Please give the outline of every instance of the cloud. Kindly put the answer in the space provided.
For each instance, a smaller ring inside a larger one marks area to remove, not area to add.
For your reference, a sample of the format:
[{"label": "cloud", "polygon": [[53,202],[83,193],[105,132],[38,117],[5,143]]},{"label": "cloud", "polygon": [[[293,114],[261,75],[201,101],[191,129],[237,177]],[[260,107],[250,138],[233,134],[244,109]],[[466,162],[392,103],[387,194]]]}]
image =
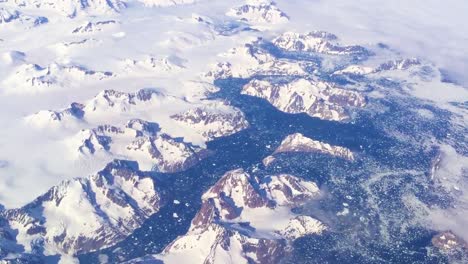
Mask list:
[{"label": "cloud", "polygon": [[277,3],[291,18],[292,28],[303,31],[318,29],[332,32],[338,35],[346,42],[372,43],[383,42],[409,56],[416,56],[430,60],[445,70],[449,78],[455,80],[464,86],[468,88],[468,28],[466,24],[466,15],[468,11],[468,6],[464,0],[449,0],[445,1],[433,0],[394,0],[390,1],[358,0],[353,1],[341,0],[313,0],[309,1],[299,0],[282,0]]},{"label": "cloud", "polygon": [[464,239],[468,242],[468,231],[466,228],[466,222],[468,218],[468,183],[466,180],[468,176],[468,158],[457,153],[453,147],[446,145],[442,145],[441,148],[442,157],[440,166],[434,177],[435,179],[436,185],[449,194],[455,202],[450,208],[443,209],[441,208],[429,208],[427,220],[429,225],[433,228],[441,231],[450,230]]}]

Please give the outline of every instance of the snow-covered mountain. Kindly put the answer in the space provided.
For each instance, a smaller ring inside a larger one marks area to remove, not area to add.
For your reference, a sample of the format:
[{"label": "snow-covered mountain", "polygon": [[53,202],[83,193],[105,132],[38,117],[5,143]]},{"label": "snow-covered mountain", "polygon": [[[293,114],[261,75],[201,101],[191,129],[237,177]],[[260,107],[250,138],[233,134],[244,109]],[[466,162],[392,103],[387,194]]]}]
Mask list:
[{"label": "snow-covered mountain", "polygon": [[94,22],[89,21],[80,26],[79,26],[72,31],[73,34],[88,34],[97,33],[103,31],[105,28],[110,27],[118,23],[117,21],[113,20],[106,20],[102,21],[98,21]]},{"label": "snow-covered mountain", "polygon": [[64,109],[56,111],[52,110],[42,110],[36,113],[25,118],[25,122],[35,127],[42,128],[49,128],[58,127],[64,125],[73,125],[84,117],[84,105],[79,103],[72,103],[70,106]]},{"label": "snow-covered mountain", "polygon": [[365,106],[366,102],[365,96],[357,92],[339,88],[327,82],[303,79],[301,78],[285,84],[278,83],[278,84],[263,80],[254,79],[244,86],[242,90],[242,94],[258,97],[266,100],[281,111],[294,114],[301,113],[305,113],[313,117],[329,120],[342,121],[350,118],[346,108],[355,107],[361,107]]},{"label": "snow-covered mountain", "polygon": [[16,26],[21,25],[27,27],[25,28],[29,28],[45,24],[48,22],[48,18],[41,16],[35,16],[23,14],[21,11],[14,9],[6,7],[0,7],[0,25],[5,26],[8,24],[11,24]]},{"label": "snow-covered mountain", "polygon": [[285,23],[289,20],[288,16],[282,11],[278,8],[274,2],[265,0],[247,0],[246,4],[230,9],[227,13],[227,15],[243,20],[250,23],[271,24]]},{"label": "snow-covered mountain", "polygon": [[460,252],[467,249],[468,245],[465,241],[450,231],[444,231],[446,232],[441,232],[433,237],[432,240],[433,245],[441,250],[450,254],[457,254],[457,251]]},{"label": "snow-covered mountain", "polygon": [[405,59],[393,60],[383,63],[376,67],[372,67],[356,65],[351,65],[343,69],[336,72],[336,74],[346,74],[365,75],[372,74],[381,73],[389,71],[404,71],[408,70],[413,67],[422,65],[421,61],[415,58],[411,58],[409,59]]},{"label": "snow-covered mountain", "polygon": [[267,50],[262,48],[263,40],[256,40],[242,46],[231,49],[226,53],[221,55],[222,59],[227,59],[227,61],[219,62],[213,66],[211,70],[204,75],[209,79],[221,79],[233,77],[238,78],[246,78],[258,75],[271,75],[306,76],[308,73],[306,69],[311,66],[315,66],[313,62],[299,61],[276,57]]},{"label": "snow-covered mountain", "polygon": [[25,61],[26,55],[24,52],[13,50],[14,51],[9,51],[2,54],[1,58],[4,63],[8,65],[13,65],[22,63]]},{"label": "snow-covered mountain", "polygon": [[20,14],[19,11],[15,10],[10,10],[2,7],[0,10],[0,23],[2,24],[9,23],[20,18]]},{"label": "snow-covered mountain", "polygon": [[47,11],[47,10],[51,10],[57,12],[62,15],[73,17],[84,12],[88,12],[94,14],[102,14],[119,12],[122,9],[126,7],[125,2],[118,0],[62,0],[58,1],[50,0],[8,0],[7,3],[23,8],[35,9],[35,8]]},{"label": "snow-covered mountain", "polygon": [[320,153],[327,154],[349,160],[353,160],[354,156],[352,152],[348,149],[343,147],[334,146],[324,143],[310,139],[299,133],[298,133],[287,136],[282,142],[279,147],[275,150],[275,154],[279,153],[288,152],[316,152]]},{"label": "snow-covered mountain", "polygon": [[181,72],[181,70],[185,69],[184,60],[175,56],[159,58],[152,56],[146,56],[139,60],[130,59],[126,59],[121,62],[122,66],[122,73],[127,75],[131,74],[136,75],[162,75]]},{"label": "snow-covered mountain", "polygon": [[314,140],[303,135],[299,133],[295,133],[287,136],[276,149],[272,155],[267,157],[263,161],[264,166],[268,166],[275,161],[275,155],[282,153],[317,153],[324,154],[340,158],[351,161],[355,160],[355,154],[350,150],[346,148],[338,146],[334,146],[329,144]]},{"label": "snow-covered mountain", "polygon": [[137,1],[141,2],[147,6],[152,7],[166,7],[170,6],[188,4],[192,4],[197,2],[197,0],[139,0]]},{"label": "snow-covered mountain", "polygon": [[70,107],[58,111],[46,110],[40,111],[25,118],[26,122],[38,127],[46,127],[51,124],[67,126],[67,123],[71,121],[75,122],[79,121],[91,123],[98,120],[100,124],[105,122],[106,118],[114,117],[126,114],[131,117],[137,112],[151,109],[154,105],[161,104],[162,101],[167,99],[171,100],[171,98],[166,96],[159,91],[154,89],[142,89],[136,92],[127,93],[114,90],[104,90],[88,101],[84,104],[78,103],[72,103]]},{"label": "snow-covered mountain", "polygon": [[234,111],[229,107],[221,103],[214,103],[214,104],[204,107],[195,108],[179,114],[173,115],[172,118],[183,125],[186,129],[190,129],[202,135],[205,140],[209,141],[219,137],[228,136],[248,128],[248,123],[243,113],[236,109]]},{"label": "snow-covered mountain", "polygon": [[[156,170],[164,172],[172,172],[185,170],[205,158],[210,152],[181,138],[175,137],[160,131],[161,127],[159,124],[133,117],[138,116],[145,117],[138,113],[153,109],[153,105],[160,105],[162,100],[168,100],[170,104],[173,99],[168,98],[156,90],[141,90],[136,93],[124,93],[111,90],[106,90],[85,104],[74,103],[68,108],[58,111],[41,111],[25,118],[26,123],[36,128],[43,129],[56,129],[67,128],[73,130],[80,127],[86,127],[93,124],[101,124],[115,119],[118,124],[122,115],[131,119],[124,125],[98,125],[93,128],[84,128],[64,139],[63,143],[69,151],[69,159],[92,159],[98,157],[106,159],[110,159],[114,156],[138,161],[143,170]],[[168,122],[182,129],[192,129],[191,133],[198,137],[204,142],[223,136],[231,135],[246,128],[248,124],[241,112],[221,103],[214,103],[205,107],[192,109],[182,113],[168,116]]]},{"label": "snow-covered mountain", "polygon": [[[350,8],[335,14],[336,2],[328,1],[329,7],[315,10],[323,1],[251,0],[231,1],[185,0],[0,0],[0,169],[0,245],[0,263],[224,263],[260,263],[351,262],[444,263],[453,258],[463,264],[468,257],[464,224],[467,205],[465,180],[468,147],[465,141],[468,92],[453,80],[448,72],[419,54],[409,54],[400,47],[381,42],[386,31],[370,27],[359,15],[372,3],[339,3]],[[436,57],[463,53],[463,47],[454,48],[450,39],[464,29],[451,30],[441,27],[449,37],[430,34],[434,46],[444,43],[453,48],[439,49]],[[381,17],[378,9],[372,9],[382,22],[389,18],[396,24],[402,22],[414,38],[425,38],[422,30],[393,12]],[[340,34],[343,38],[328,32],[310,30],[323,28]],[[345,14],[355,15],[349,24]],[[433,22],[426,18],[424,28]],[[416,49],[424,47],[422,39]],[[336,17],[328,22],[329,13]]]},{"label": "snow-covered mountain", "polygon": [[205,158],[210,153],[206,150],[163,133],[158,133],[158,125],[141,120],[132,120],[123,128],[105,125],[94,129],[88,129],[82,130],[75,135],[64,142],[69,150],[71,158],[81,159],[85,158],[92,159],[98,156],[112,156],[114,155],[128,159],[137,161],[141,168],[146,171],[153,170],[164,172],[173,172],[186,170]]},{"label": "snow-covered mountain", "polygon": [[92,80],[97,81],[109,78],[113,76],[113,73],[90,70],[82,66],[72,65],[65,65],[54,63],[45,67],[35,64],[23,64],[13,69],[9,76],[2,83],[2,92],[12,94],[33,94],[53,91],[59,89],[65,89],[68,87],[76,87],[78,82],[84,82]]},{"label": "snow-covered mountain", "polygon": [[369,53],[364,47],[358,46],[343,46],[338,43],[338,38],[333,34],[322,31],[314,31],[304,34],[292,32],[287,32],[274,39],[273,42],[276,46],[287,51],[306,52],[313,52],[334,55],[361,55]]},{"label": "snow-covered mountain", "polygon": [[212,187],[202,196],[202,205],[200,210],[192,221],[191,227],[187,234],[176,239],[159,255],[149,256],[128,263],[149,263],[153,260],[160,259],[167,263],[177,263],[190,261],[192,263],[268,263],[277,262],[288,253],[288,243],[302,236],[314,234],[320,234],[327,229],[321,222],[309,216],[293,214],[290,209],[320,196],[320,192],[315,183],[302,180],[290,175],[281,175],[269,176],[261,180],[239,169],[227,173]]},{"label": "snow-covered mountain", "polygon": [[0,259],[3,259],[9,255],[7,254],[18,252],[21,248],[17,245],[12,231],[7,220],[2,217],[0,217]]},{"label": "snow-covered mountain", "polygon": [[21,208],[4,211],[0,214],[8,220],[12,230],[16,232],[16,240],[19,245],[23,246],[26,253],[69,254],[90,251],[100,247],[112,245],[127,236],[151,215],[158,211],[163,201],[157,185],[153,179],[140,171],[136,162],[115,160],[101,171],[88,177],[66,181],[54,187],[31,203]]},{"label": "snow-covered mountain", "polygon": [[[25,123],[29,126],[40,130],[51,129],[56,132],[65,129],[72,132],[62,139],[63,145],[68,151],[68,159],[77,160],[85,160],[97,158],[108,160],[115,156],[126,159],[138,161],[143,170],[156,170],[164,172],[183,171],[207,157],[209,153],[203,146],[205,142],[224,136],[232,135],[248,127],[248,122],[240,111],[221,102],[214,102],[189,109],[181,113],[173,106],[178,104],[182,109],[187,108],[187,102],[164,94],[157,90],[149,89],[144,89],[134,93],[126,93],[113,90],[105,90],[84,104],[78,103],[73,103],[67,108],[58,111],[50,110],[40,111],[25,118]],[[155,123],[152,111],[166,111],[171,110],[167,113],[165,122],[161,124]],[[190,139],[195,140],[197,144],[193,144]]]}]

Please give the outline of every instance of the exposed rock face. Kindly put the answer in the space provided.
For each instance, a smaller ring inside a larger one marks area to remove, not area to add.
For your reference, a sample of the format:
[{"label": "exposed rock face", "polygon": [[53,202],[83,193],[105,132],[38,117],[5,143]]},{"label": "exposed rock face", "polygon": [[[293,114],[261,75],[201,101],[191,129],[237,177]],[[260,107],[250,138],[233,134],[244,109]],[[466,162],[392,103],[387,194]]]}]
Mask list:
[{"label": "exposed rock face", "polygon": [[273,42],[276,46],[280,48],[288,51],[303,52],[311,52],[327,54],[332,55],[363,55],[368,54],[368,51],[364,48],[360,46],[341,46],[338,42],[338,38],[334,35],[330,33],[322,31],[314,31],[306,34],[302,34],[291,32],[287,32],[273,40]]},{"label": "exposed rock face", "polygon": [[258,75],[268,75],[307,76],[309,70],[320,67],[314,61],[306,61],[278,58],[271,50],[268,46],[272,46],[281,50],[292,52],[302,52],[344,56],[355,56],[362,57],[367,56],[371,53],[363,47],[359,46],[343,46],[338,43],[338,39],[335,35],[321,31],[316,31],[305,34],[287,32],[280,36],[274,39],[271,43],[261,39],[256,40],[243,46],[233,49],[223,56],[229,60],[214,65],[212,70],[205,75],[211,79],[222,79],[231,77],[240,78],[247,78]]},{"label": "exposed rock face", "polygon": [[312,218],[308,216],[298,216],[289,220],[289,224],[281,230],[277,231],[281,236],[288,240],[293,240],[302,237],[306,234],[310,234],[312,230],[318,230],[323,229],[323,225],[319,222]]},{"label": "exposed rock face", "polygon": [[394,60],[383,63],[376,67],[369,67],[358,65],[351,65],[339,71],[335,72],[335,74],[344,74],[365,75],[379,73],[390,71],[404,71],[408,70],[413,67],[419,66],[423,65],[421,61],[415,58],[409,58],[411,59],[406,59]]},{"label": "exposed rock face", "polygon": [[46,128],[50,126],[71,126],[81,122],[91,122],[100,119],[104,119],[110,115],[117,115],[134,111],[142,111],[148,109],[165,97],[158,91],[151,89],[142,89],[133,93],[127,93],[114,90],[104,90],[87,102],[83,103],[73,103],[67,108],[55,111],[49,110],[40,111],[25,118],[26,122],[34,126],[39,127]]},{"label": "exposed rock face", "polygon": [[153,170],[164,172],[176,172],[185,170],[191,167],[208,156],[210,152],[205,149],[184,141],[159,132],[159,125],[139,119],[135,119],[128,122],[126,126],[122,128],[108,125],[102,125],[96,128],[82,130],[72,138],[66,141],[68,148],[72,150],[72,156],[78,159],[96,155],[116,155],[131,160],[136,160],[144,171]]},{"label": "exposed rock face", "polygon": [[288,136],[282,141],[279,147],[275,150],[273,154],[263,159],[263,166],[269,166],[275,162],[277,154],[284,153],[295,153],[299,152],[304,153],[319,153],[328,155],[340,158],[351,161],[355,159],[354,153],[350,150],[346,148],[338,146],[334,146],[329,144],[314,140],[303,135],[299,133],[295,133]]},{"label": "exposed rock face", "polygon": [[78,27],[71,32],[74,34],[85,34],[96,33],[101,31],[105,28],[116,24],[118,23],[114,20],[104,20],[106,21],[89,22],[85,23],[85,24]]},{"label": "exposed rock face", "polygon": [[375,71],[378,72],[382,71],[399,70],[406,70],[414,66],[416,66],[421,65],[421,61],[415,58],[411,58],[409,59],[405,59],[389,61],[380,65]]},{"label": "exposed rock face", "polygon": [[281,145],[275,150],[274,154],[285,152],[316,152],[338,157],[349,160],[354,160],[354,155],[351,150],[339,146],[335,146],[310,139],[299,133],[295,133],[286,137],[281,143]]},{"label": "exposed rock face", "polygon": [[26,117],[26,121],[34,125],[41,127],[46,127],[51,124],[60,125],[58,124],[66,125],[71,122],[86,122],[95,121],[96,119],[110,115],[117,115],[134,111],[142,111],[148,109],[166,97],[158,91],[153,89],[142,89],[136,92],[127,93],[114,90],[105,90],[96,95],[94,98],[84,103],[72,103],[70,107],[61,110],[53,111],[49,110],[45,111],[40,111],[30,116]]},{"label": "exposed rock face", "polygon": [[39,256],[31,254],[25,253],[20,253],[24,250],[21,245],[17,244],[16,239],[16,231],[11,228],[7,220],[3,216],[1,211],[4,210],[0,204],[0,264],[19,264],[17,263],[25,264],[35,264],[44,263],[44,260]]},{"label": "exposed rock face", "polygon": [[68,124],[77,122],[84,117],[84,110],[83,112],[84,105],[77,103],[72,103],[70,106],[64,109],[56,111],[50,110],[43,110],[36,113],[25,118],[25,122],[35,127],[42,128],[46,128],[57,127],[64,123]]},{"label": "exposed rock face", "polygon": [[249,0],[246,4],[238,7],[233,8],[227,12],[227,15],[238,18],[245,21],[253,23],[260,23],[275,24],[287,22],[289,19],[287,15],[278,8],[274,2],[262,0]]},{"label": "exposed rock face", "polygon": [[444,252],[449,254],[457,251],[464,250],[468,250],[468,243],[450,231],[446,231],[438,234],[432,238],[432,244],[439,249]]},{"label": "exposed rock face", "polygon": [[[120,158],[138,161],[142,170],[154,170],[162,172],[176,172],[186,170],[208,156],[209,152],[204,148],[204,143],[219,137],[231,135],[249,127],[244,115],[241,111],[222,102],[215,102],[203,104],[194,102],[195,107],[179,114],[168,114],[164,124],[167,130],[162,132],[159,124],[138,118],[131,119],[134,115],[154,119],[153,112],[166,110],[164,105],[171,106],[178,104],[187,109],[187,102],[164,94],[154,89],[144,89],[129,93],[112,90],[105,90],[84,104],[74,103],[69,107],[58,111],[41,111],[25,118],[26,123],[34,127],[44,129],[53,128],[57,129],[67,128],[72,132],[60,141],[70,154],[67,158],[71,161],[75,160],[86,161],[82,158],[100,159],[104,162],[112,159],[115,154]],[[126,126],[121,125],[126,120],[121,117],[130,118]],[[117,125],[102,125],[108,123]]]},{"label": "exposed rock face", "polygon": [[170,117],[179,122],[189,129],[196,131],[203,136],[206,141],[209,141],[219,137],[231,135],[247,128],[249,124],[245,118],[244,114],[238,109],[233,109],[224,105],[219,105],[219,104],[213,107],[200,107],[192,109],[180,114],[174,115]]},{"label": "exposed rock face", "polygon": [[246,263],[276,263],[286,255],[287,251],[287,244],[285,240],[276,240],[261,238],[255,238],[244,235],[243,232],[233,229],[225,228],[224,226],[212,223],[196,234],[189,233],[188,235],[180,237],[166,248],[161,257],[165,263],[177,263],[177,259],[183,259],[195,263],[208,263],[212,264],[219,263]]},{"label": "exposed rock face", "polygon": [[163,96],[159,91],[151,89],[143,89],[133,93],[127,93],[114,90],[105,90],[97,95],[91,100],[87,103],[84,109],[85,113],[89,113],[99,111],[105,111],[112,110],[116,111],[125,112],[129,110],[134,106],[143,105],[141,104],[149,103],[153,100],[160,96]]},{"label": "exposed rock face", "polygon": [[[248,208],[252,209],[264,207],[273,208],[274,204],[267,197],[262,194],[257,181],[241,170],[235,170],[228,173],[222,178],[210,189],[202,196],[202,200],[209,205],[204,207],[207,211],[202,210],[198,213],[193,222],[195,227],[202,227],[216,219],[212,219],[205,217],[206,215],[213,216],[222,220],[232,220],[239,217],[244,209]],[[213,209],[213,213],[209,211]]]},{"label": "exposed rock face", "polygon": [[0,217],[0,259],[2,259],[6,257],[10,252],[15,252],[15,244],[14,237],[11,233],[11,230],[8,223],[4,218]]},{"label": "exposed rock face", "polygon": [[82,12],[92,13],[96,14],[115,13],[121,10],[126,7],[125,2],[118,0],[65,0],[61,1],[51,0],[15,0],[15,3],[19,6],[29,8],[35,8],[47,10],[52,10],[66,16],[73,17]]},{"label": "exposed rock face", "polygon": [[343,69],[335,72],[334,74],[338,74],[355,75],[365,75],[373,73],[375,70],[374,68],[370,67],[363,66],[359,65],[350,65]]},{"label": "exposed rock face", "polygon": [[243,46],[232,49],[225,55],[230,61],[220,62],[214,65],[212,70],[208,72],[205,76],[210,79],[223,79],[232,77],[239,78],[247,78],[258,75],[276,75],[299,76],[304,76],[308,75],[306,68],[311,66],[311,62],[300,62],[283,58],[279,59],[260,47],[262,40],[258,40],[251,43],[246,44]]},{"label": "exposed rock face", "polygon": [[4,93],[15,94],[33,94],[43,92],[47,92],[56,89],[64,88],[77,81],[87,81],[91,80],[98,81],[114,76],[111,72],[103,72],[90,70],[84,67],[75,65],[63,65],[54,63],[45,67],[35,64],[30,64],[26,63],[17,67],[12,74],[5,79],[2,83],[4,87],[2,87]]},{"label": "exposed rock face", "polygon": [[302,180],[296,177],[286,174],[280,174],[280,175],[268,177],[262,184],[262,189],[264,189],[269,200],[275,201],[277,206],[289,206],[293,207],[299,205],[317,197],[319,195],[320,191],[315,183]]},{"label": "exposed rock face", "polygon": [[123,74],[142,75],[161,75],[179,72],[185,68],[184,63],[185,61],[181,58],[174,56],[160,58],[153,56],[145,56],[144,58],[136,60],[134,59],[125,59],[122,63],[122,70]]},{"label": "exposed rock face", "polygon": [[[202,196],[203,203],[202,208],[192,222],[193,228],[202,227],[213,220],[222,221],[231,221],[231,220],[244,217],[243,213],[250,211],[254,213],[258,210],[274,211],[276,207],[293,207],[301,204],[318,196],[320,191],[314,182],[307,182],[293,176],[285,174],[267,177],[261,181],[254,177],[239,169],[227,173],[211,188]],[[255,219],[250,220],[255,222]]]},{"label": "exposed rock face", "polygon": [[48,20],[46,17],[38,16],[34,16],[26,15],[21,12],[17,10],[8,8],[0,7],[0,25],[13,24],[17,22],[24,25],[29,28],[37,26],[44,24],[48,22]]},{"label": "exposed rock face", "polygon": [[99,151],[106,151],[110,149],[109,145],[111,142],[111,138],[107,136],[100,135],[94,130],[82,130],[76,135],[74,139],[78,142],[77,153],[78,154],[86,155],[90,155],[94,154]]},{"label": "exposed rock face", "polygon": [[155,137],[139,137],[126,147],[128,156],[133,157],[146,168],[156,170],[162,172],[176,172],[185,170],[193,166],[205,158],[209,155],[209,151],[185,142],[173,138],[166,134],[159,134]]},{"label": "exposed rock face", "polygon": [[212,66],[212,70],[211,70],[205,74],[205,77],[210,80],[214,80],[225,79],[232,77],[234,77],[234,75],[232,72],[232,64],[228,62],[219,62]]},{"label": "exposed rock face", "polygon": [[320,192],[317,186],[312,182],[308,182],[289,175],[282,175],[270,176],[260,180],[240,169],[228,172],[212,187],[202,196],[202,205],[200,210],[192,221],[192,225],[188,233],[178,238],[167,247],[162,254],[131,261],[130,263],[148,263],[157,259],[162,260],[166,263],[177,263],[188,261],[195,263],[278,263],[288,252],[288,243],[297,238],[309,234],[319,234],[326,229],[322,223],[308,216],[292,214],[290,209],[312,199],[317,198]]},{"label": "exposed rock face", "polygon": [[2,7],[1,9],[0,7],[0,24],[4,24],[9,23],[20,18],[20,14],[19,11],[15,10],[10,10]]},{"label": "exposed rock face", "polygon": [[9,222],[13,230],[19,234],[15,237],[19,244],[23,245],[27,253],[39,253],[42,247],[49,252],[64,253],[71,254],[81,252],[85,252],[113,244],[124,238],[137,228],[151,215],[158,211],[161,205],[161,198],[153,179],[139,171],[137,163],[133,162],[116,160],[108,165],[105,169],[89,177],[67,181],[58,186],[54,187],[31,203],[19,209],[7,210],[1,213]]},{"label": "exposed rock face", "polygon": [[244,94],[261,98],[266,100],[281,111],[294,114],[301,113],[305,113],[312,117],[316,117],[321,119],[337,121],[343,121],[351,118],[346,110],[351,107],[363,107],[366,103],[366,98],[358,92],[337,88],[327,82],[302,79],[297,79],[291,82],[283,84],[275,83],[268,81],[254,79],[244,86],[241,93]]}]

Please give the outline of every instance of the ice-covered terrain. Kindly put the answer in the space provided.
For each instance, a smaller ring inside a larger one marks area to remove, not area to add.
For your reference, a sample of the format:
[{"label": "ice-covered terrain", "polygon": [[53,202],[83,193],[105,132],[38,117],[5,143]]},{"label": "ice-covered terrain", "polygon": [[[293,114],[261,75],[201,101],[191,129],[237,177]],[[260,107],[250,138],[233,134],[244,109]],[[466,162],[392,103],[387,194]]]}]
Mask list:
[{"label": "ice-covered terrain", "polygon": [[434,0],[409,2],[400,0],[380,3],[374,1],[236,0],[229,1],[191,0],[0,0],[0,173],[0,263],[398,263],[462,263],[468,259],[466,223],[468,202],[467,80],[466,76],[468,33],[462,19],[468,8],[462,1],[451,0],[445,6]]},{"label": "ice-covered terrain", "polygon": [[290,208],[297,206],[320,196],[320,192],[316,184],[312,182],[307,182],[290,175],[282,175],[268,176],[261,182],[240,169],[228,172],[212,187],[203,195],[201,208],[192,221],[190,229],[186,235],[179,237],[166,248],[161,255],[148,256],[140,260],[131,261],[131,263],[161,259],[166,262],[173,263],[189,262],[194,263],[270,263],[275,262],[288,252],[287,244],[297,238],[308,235],[321,233],[327,228],[321,222],[308,216],[298,215],[290,212]]}]

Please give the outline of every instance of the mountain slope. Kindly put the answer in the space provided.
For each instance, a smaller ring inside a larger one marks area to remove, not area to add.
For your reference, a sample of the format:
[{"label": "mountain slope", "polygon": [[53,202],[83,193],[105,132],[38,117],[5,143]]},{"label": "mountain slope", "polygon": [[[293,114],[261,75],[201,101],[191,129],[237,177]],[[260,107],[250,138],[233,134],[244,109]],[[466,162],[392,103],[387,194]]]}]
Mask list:
[{"label": "mountain slope", "polygon": [[320,234],[327,228],[321,222],[309,216],[293,214],[290,209],[318,197],[321,193],[315,183],[305,181],[290,175],[281,175],[269,176],[262,180],[250,175],[242,170],[238,169],[227,173],[203,195],[201,208],[193,220],[190,229],[186,235],[181,236],[168,245],[160,255],[148,256],[128,263],[148,263],[160,259],[166,263],[177,263],[190,261],[192,263],[270,263],[277,262],[288,253],[288,243],[305,235]]},{"label": "mountain slope", "polygon": [[12,229],[17,230],[16,241],[22,245],[27,253],[33,253],[37,254],[44,250],[50,254],[57,253],[71,254],[90,251],[105,246],[109,246],[124,238],[134,230],[140,226],[143,221],[158,210],[162,204],[161,195],[157,185],[151,177],[147,176],[138,170],[138,164],[134,162],[116,160],[108,165],[104,170],[88,177],[67,181],[53,188],[30,204],[18,209],[7,210],[1,213],[9,222]]}]

